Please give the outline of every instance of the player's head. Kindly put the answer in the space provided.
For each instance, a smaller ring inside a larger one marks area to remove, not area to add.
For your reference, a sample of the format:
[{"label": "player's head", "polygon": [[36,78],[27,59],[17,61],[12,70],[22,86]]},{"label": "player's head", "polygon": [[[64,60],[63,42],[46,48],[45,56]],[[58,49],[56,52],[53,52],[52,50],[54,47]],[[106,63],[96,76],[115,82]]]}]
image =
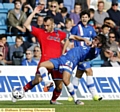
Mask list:
[{"label": "player's head", "polygon": [[54,29],[54,19],[51,17],[45,17],[44,20],[44,29],[48,32],[52,32]]},{"label": "player's head", "polygon": [[92,43],[92,47],[96,47],[101,48],[105,46],[106,44],[106,37],[104,35],[100,34],[98,35],[93,39]]},{"label": "player's head", "polygon": [[87,25],[90,18],[90,14],[88,10],[85,10],[81,12],[80,15],[81,21],[84,26],[86,26]]}]

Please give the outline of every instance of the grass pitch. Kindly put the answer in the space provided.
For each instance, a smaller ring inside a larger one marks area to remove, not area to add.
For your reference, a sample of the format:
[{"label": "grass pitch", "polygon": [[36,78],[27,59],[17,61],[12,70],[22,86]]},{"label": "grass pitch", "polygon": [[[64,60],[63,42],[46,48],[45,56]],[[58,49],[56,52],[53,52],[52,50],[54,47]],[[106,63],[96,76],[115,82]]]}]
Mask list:
[{"label": "grass pitch", "polygon": [[64,104],[60,105],[51,105],[50,106],[49,101],[19,101],[15,103],[14,103],[10,101],[0,101],[0,108],[55,108],[55,112],[120,112],[120,100],[108,100],[98,101],[86,100],[84,101],[85,105],[84,106],[76,105],[72,102],[66,101],[58,101]]}]

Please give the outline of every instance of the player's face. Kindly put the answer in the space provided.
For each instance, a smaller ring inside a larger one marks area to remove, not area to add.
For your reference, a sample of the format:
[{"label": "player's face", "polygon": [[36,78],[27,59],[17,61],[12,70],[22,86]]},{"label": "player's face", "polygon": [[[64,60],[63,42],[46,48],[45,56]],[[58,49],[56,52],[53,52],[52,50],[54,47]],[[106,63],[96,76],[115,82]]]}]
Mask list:
[{"label": "player's face", "polygon": [[44,22],[44,29],[48,32],[52,32],[54,28],[54,24],[51,20],[47,20],[49,21]]},{"label": "player's face", "polygon": [[86,26],[89,20],[89,18],[87,14],[83,15],[82,14],[81,20],[84,26]]},{"label": "player's face", "polygon": [[102,45],[99,40],[100,39],[94,38],[92,42],[92,47],[96,47],[100,48]]}]

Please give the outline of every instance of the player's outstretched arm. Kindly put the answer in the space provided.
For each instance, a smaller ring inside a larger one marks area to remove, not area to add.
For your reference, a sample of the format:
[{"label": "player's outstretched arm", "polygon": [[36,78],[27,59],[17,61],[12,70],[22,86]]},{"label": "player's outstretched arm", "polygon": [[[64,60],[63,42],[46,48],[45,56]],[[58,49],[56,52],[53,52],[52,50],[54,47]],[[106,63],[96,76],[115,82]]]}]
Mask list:
[{"label": "player's outstretched arm", "polygon": [[68,38],[64,44],[62,52],[62,54],[64,54],[69,44],[69,40]]},{"label": "player's outstretched arm", "polygon": [[80,37],[76,35],[70,35],[69,39],[71,39],[80,41],[84,41],[86,44],[87,45],[91,45],[91,41],[88,40],[88,39]]},{"label": "player's outstretched arm", "polygon": [[40,6],[37,6],[27,19],[24,24],[24,26],[30,31],[31,29],[30,25],[33,17],[34,17],[35,14],[40,12],[41,8]]}]

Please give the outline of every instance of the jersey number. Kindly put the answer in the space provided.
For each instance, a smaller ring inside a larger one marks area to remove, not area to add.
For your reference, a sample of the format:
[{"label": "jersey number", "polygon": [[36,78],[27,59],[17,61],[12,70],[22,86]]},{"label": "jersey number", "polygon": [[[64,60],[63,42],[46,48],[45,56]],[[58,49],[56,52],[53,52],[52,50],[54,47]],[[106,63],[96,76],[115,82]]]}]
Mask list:
[{"label": "jersey number", "polygon": [[72,68],[73,67],[73,63],[71,61],[67,60],[68,61],[64,64]]}]

